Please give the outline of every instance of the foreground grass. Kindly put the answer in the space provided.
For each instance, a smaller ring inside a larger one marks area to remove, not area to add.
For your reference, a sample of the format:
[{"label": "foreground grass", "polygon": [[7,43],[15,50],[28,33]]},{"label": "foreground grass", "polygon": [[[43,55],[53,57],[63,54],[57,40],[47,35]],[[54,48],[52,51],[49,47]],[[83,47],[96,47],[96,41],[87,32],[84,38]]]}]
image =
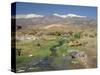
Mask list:
[{"label": "foreground grass", "polygon": [[[27,62],[28,62],[34,59],[35,58],[37,58],[41,57],[41,58],[45,57],[49,57],[51,53],[50,48],[55,45],[58,45],[60,40],[61,40],[62,36],[56,36],[58,35],[54,36],[56,35],[52,36],[49,35],[45,36],[45,35],[41,38],[43,39],[35,40],[27,40],[17,41],[16,44],[17,51],[16,49],[16,53],[19,48],[21,51],[21,56],[18,56],[17,54],[16,58],[17,68],[18,68]],[[95,54],[97,52],[95,51],[96,45],[96,32],[97,31],[93,30],[92,31],[88,29],[84,31],[83,30],[82,34],[79,32],[74,32],[73,35],[67,36],[69,37],[65,36],[63,38],[65,39],[64,44],[58,47],[57,48],[57,57],[59,57],[55,59],[54,63],[57,64],[63,63],[62,62],[60,59],[60,57],[64,55],[68,55],[68,52],[66,51],[71,50],[82,50],[86,51],[86,49],[89,54],[91,58],[91,56],[92,56],[90,52],[92,49]],[[79,46],[71,46],[70,47],[69,42],[74,41],[76,41],[77,40],[79,41],[83,44]],[[67,63],[71,62],[69,61],[70,62],[65,62]],[[72,65],[72,63],[69,64]],[[54,39],[51,39],[52,38]]]}]

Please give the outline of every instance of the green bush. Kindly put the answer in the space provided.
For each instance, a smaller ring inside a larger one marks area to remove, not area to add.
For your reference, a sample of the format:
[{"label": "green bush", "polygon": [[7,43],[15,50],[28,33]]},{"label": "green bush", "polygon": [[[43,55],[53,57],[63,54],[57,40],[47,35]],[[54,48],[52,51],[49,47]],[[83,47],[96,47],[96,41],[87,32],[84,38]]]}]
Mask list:
[{"label": "green bush", "polygon": [[75,34],[74,32],[74,38],[76,39],[80,39],[81,37],[81,33],[80,32],[76,32]]},{"label": "green bush", "polygon": [[16,49],[18,57],[19,56],[21,56],[22,52],[22,50],[23,49],[20,48]]}]

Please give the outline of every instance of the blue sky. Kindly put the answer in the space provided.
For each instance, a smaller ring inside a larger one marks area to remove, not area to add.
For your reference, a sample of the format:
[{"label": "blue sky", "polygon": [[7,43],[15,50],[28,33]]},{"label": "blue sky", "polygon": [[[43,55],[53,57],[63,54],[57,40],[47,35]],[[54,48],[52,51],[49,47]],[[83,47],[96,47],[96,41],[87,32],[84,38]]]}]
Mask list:
[{"label": "blue sky", "polygon": [[97,8],[95,7],[82,6],[78,6],[66,5],[61,5],[47,4],[32,3],[28,3],[18,2],[16,4],[16,14],[33,14],[31,13],[35,14],[46,15],[51,15],[55,13],[62,14],[63,15],[68,14],[72,13],[70,14],[75,14],[83,16],[85,16],[96,19],[97,17]]}]

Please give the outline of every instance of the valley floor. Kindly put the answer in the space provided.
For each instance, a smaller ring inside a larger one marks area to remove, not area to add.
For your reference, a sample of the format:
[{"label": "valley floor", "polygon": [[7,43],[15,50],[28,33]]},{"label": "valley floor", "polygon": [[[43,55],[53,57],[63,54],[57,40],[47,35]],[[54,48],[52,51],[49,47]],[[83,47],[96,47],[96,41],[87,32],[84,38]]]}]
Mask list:
[{"label": "valley floor", "polygon": [[[16,35],[16,62],[17,72],[26,72],[43,71],[58,70],[62,70],[79,69],[92,68],[96,68],[97,66],[97,36],[96,29],[94,28],[84,28],[86,29],[77,28],[77,26],[74,30],[74,27],[66,28],[65,26],[64,28],[62,27],[50,28],[53,26],[48,26],[50,27],[45,27],[45,29],[34,28],[28,29],[17,30]],[[47,28],[49,29],[46,29]]]}]

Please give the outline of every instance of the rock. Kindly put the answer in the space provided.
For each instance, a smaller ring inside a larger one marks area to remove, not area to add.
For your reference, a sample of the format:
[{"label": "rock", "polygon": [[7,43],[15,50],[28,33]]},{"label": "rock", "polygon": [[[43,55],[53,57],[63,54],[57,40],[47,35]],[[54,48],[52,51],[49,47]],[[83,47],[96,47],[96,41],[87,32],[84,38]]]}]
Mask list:
[{"label": "rock", "polygon": [[81,42],[77,41],[71,41],[67,44],[70,46],[81,46],[83,44]]},{"label": "rock", "polygon": [[32,57],[34,55],[31,54],[27,57]]},{"label": "rock", "polygon": [[80,62],[73,60],[75,61],[71,61],[72,64],[78,64]]},{"label": "rock", "polygon": [[[71,50],[69,54],[72,58],[73,59],[77,59],[81,65],[82,64],[85,68],[89,68],[88,62],[88,58],[87,54],[83,51],[72,50],[72,52]],[[76,62],[73,62],[73,64],[76,64]]]},{"label": "rock", "polygon": [[26,35],[16,36],[17,41],[18,40],[37,40],[39,38],[37,37],[32,35],[24,34]]},{"label": "rock", "polygon": [[70,52],[69,50],[69,55],[73,58],[87,58],[87,55],[84,51],[72,50]]},{"label": "rock", "polygon": [[77,58],[78,56],[78,52],[76,50],[75,52],[71,52],[70,55],[72,58]]},{"label": "rock", "polygon": [[26,70],[19,70],[16,72],[24,72]]}]

